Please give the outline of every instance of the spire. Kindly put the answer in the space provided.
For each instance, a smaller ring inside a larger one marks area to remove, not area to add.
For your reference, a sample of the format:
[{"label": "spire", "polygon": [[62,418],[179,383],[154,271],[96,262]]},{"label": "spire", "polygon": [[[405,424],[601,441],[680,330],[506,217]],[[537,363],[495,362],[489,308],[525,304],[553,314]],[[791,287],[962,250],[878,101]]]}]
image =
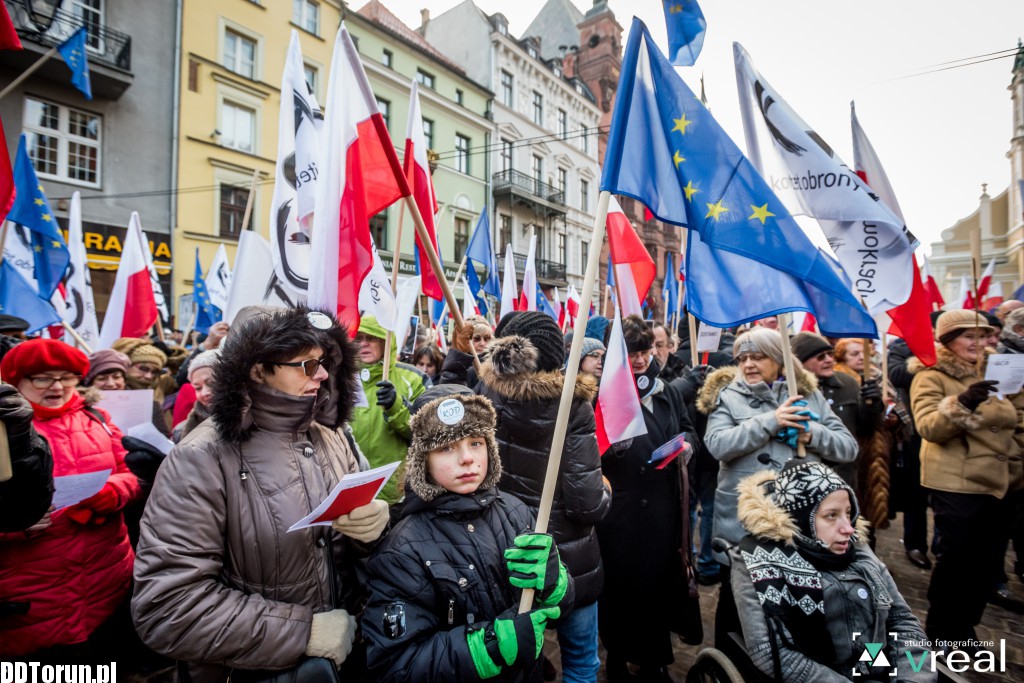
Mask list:
[{"label": "spire", "polygon": [[1019,70],[1024,70],[1024,45],[1019,37],[1018,42],[1018,50],[1015,59],[1013,70],[1015,72]]}]

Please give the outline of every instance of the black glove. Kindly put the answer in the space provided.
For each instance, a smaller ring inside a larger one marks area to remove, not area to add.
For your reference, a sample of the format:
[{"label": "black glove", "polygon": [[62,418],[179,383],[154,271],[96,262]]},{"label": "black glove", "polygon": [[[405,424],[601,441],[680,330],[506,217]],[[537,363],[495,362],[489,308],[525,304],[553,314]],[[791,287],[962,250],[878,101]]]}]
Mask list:
[{"label": "black glove", "polygon": [[391,409],[397,399],[397,392],[393,384],[388,381],[382,381],[375,383],[378,388],[376,395],[377,404],[386,411]]},{"label": "black glove", "polygon": [[22,439],[30,432],[33,415],[33,409],[27,400],[19,394],[15,388],[8,384],[0,384],[0,417],[6,428],[9,439]]},{"label": "black glove", "polygon": [[713,368],[709,365],[698,365],[689,370],[689,380],[696,385],[698,391],[704,384],[708,374]]},{"label": "black glove", "polygon": [[880,383],[876,380],[865,380],[861,387],[860,393],[861,401],[867,405],[873,405],[882,401],[882,393]]},{"label": "black glove", "polygon": [[958,397],[958,401],[967,409],[972,412],[982,403],[987,399],[990,393],[995,391],[998,384],[996,380],[986,380],[973,383],[963,392]]},{"label": "black glove", "polygon": [[156,474],[165,457],[163,453],[149,444],[134,437],[124,436],[121,443],[128,452],[124,459],[126,465],[133,474],[142,482],[150,484],[155,481]]}]

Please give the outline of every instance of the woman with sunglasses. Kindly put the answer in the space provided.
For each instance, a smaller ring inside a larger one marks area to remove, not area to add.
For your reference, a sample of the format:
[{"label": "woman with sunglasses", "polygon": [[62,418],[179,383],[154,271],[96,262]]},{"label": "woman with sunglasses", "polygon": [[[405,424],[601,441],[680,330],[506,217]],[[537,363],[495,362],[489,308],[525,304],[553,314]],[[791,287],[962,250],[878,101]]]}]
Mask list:
[{"label": "woman with sunglasses", "polygon": [[[387,506],[378,500],[334,520],[333,525],[287,531],[325,499],[343,476],[362,469],[342,427],[352,413],[357,388],[355,348],[346,329],[330,315],[302,308],[247,307],[238,313],[213,367],[211,417],[188,434],[160,467],[143,520],[135,571],[136,585],[132,605],[135,626],[146,645],[178,661],[179,680],[226,681],[234,670],[284,670],[297,667],[305,656],[325,658],[340,667],[352,650],[355,632],[355,586],[339,579],[353,572],[353,558],[379,537],[388,522]],[[292,671],[297,680],[304,680],[305,671]]]},{"label": "woman with sunglasses", "polygon": [[[738,365],[719,369],[709,375],[699,396],[697,409],[708,415],[705,445],[709,453],[719,461],[718,487],[714,499],[713,537],[723,539],[731,545],[737,544],[746,534],[737,517],[738,487],[740,481],[754,473],[767,470],[779,472],[788,461],[797,456],[799,443],[804,445],[807,460],[813,462],[825,460],[827,464],[852,462],[857,454],[857,441],[833,411],[817,386],[816,378],[797,364],[798,397],[790,398],[783,371],[783,337],[778,331],[759,326],[737,336],[732,353]],[[730,560],[727,553],[715,550],[714,557],[722,566],[722,586],[716,615],[715,640],[720,644],[728,639],[728,633],[740,630],[730,583]]]},{"label": "woman with sunglasses", "polygon": [[90,368],[86,354],[55,339],[34,339],[15,346],[2,360],[0,372],[32,406],[34,429],[48,441],[53,457],[54,477],[109,471],[107,479],[97,493],[72,506],[50,511],[23,533],[0,534],[0,600],[5,604],[0,613],[0,659],[30,656],[37,661],[86,663],[113,661],[123,640],[114,617],[128,597],[134,557],[121,510],[141,496],[139,482],[126,466],[120,431],[105,411],[89,406],[75,388]]}]

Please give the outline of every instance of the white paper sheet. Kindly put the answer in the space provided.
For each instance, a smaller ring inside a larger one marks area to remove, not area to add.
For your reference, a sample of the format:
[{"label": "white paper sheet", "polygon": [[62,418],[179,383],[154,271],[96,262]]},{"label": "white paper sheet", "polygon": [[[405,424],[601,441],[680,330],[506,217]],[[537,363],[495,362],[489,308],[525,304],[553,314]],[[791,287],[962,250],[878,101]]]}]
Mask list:
[{"label": "white paper sheet", "polygon": [[401,463],[396,462],[366,471],[347,475],[343,478],[322,503],[308,515],[291,526],[288,532],[318,525],[330,525],[334,519],[372,501],[384,486]]},{"label": "white paper sheet", "polygon": [[54,477],[55,490],[51,504],[58,510],[78,503],[98,493],[104,486],[112,471],[110,468],[102,471]]},{"label": "white paper sheet", "polygon": [[989,356],[985,379],[998,381],[997,393],[1000,398],[1019,393],[1024,385],[1024,354],[997,354]]},{"label": "white paper sheet", "polygon": [[714,352],[718,350],[723,329],[714,327],[701,323],[699,327],[697,339],[697,347],[696,349],[698,353],[707,352]]},{"label": "white paper sheet", "polygon": [[129,428],[123,432],[126,436],[130,436],[138,439],[156,448],[166,456],[176,444],[158,431],[151,421]]},{"label": "white paper sheet", "polygon": [[111,414],[111,422],[125,432],[134,426],[151,422],[153,415],[153,389],[146,390],[102,391],[102,399],[95,405]]}]

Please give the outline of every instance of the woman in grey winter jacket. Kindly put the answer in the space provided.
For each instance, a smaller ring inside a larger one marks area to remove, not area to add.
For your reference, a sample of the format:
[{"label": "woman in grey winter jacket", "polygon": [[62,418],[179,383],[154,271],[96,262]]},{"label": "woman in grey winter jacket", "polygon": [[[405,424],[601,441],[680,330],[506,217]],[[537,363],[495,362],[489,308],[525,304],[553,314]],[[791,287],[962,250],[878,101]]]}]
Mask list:
[{"label": "woman in grey winter jacket", "polygon": [[[739,518],[748,536],[731,550],[732,566],[731,579],[748,652],[755,667],[778,681],[810,682],[859,680],[936,681],[924,632],[886,569],[866,544],[867,525],[860,517],[855,493],[833,470],[820,463],[793,460],[781,473],[766,471],[750,476],[740,483]],[[880,651],[868,647],[867,643],[882,643]]]}]

